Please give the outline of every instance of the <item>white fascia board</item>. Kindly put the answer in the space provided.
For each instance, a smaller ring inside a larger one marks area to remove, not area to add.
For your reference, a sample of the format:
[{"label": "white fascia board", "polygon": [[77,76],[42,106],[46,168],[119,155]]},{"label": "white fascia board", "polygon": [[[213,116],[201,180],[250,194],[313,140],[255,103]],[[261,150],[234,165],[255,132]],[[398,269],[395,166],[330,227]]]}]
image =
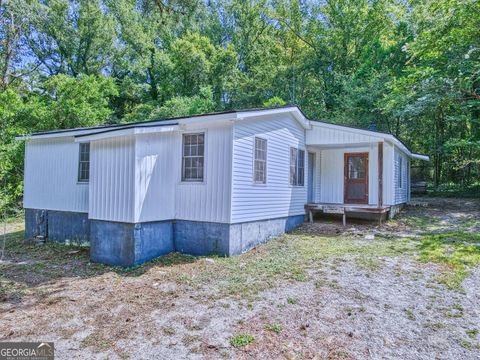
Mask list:
[{"label": "white fascia board", "polygon": [[418,154],[413,153],[409,156],[411,156],[411,158],[417,159],[425,161],[430,161],[430,160],[429,156]]},{"label": "white fascia board", "polygon": [[116,130],[108,130],[104,132],[100,133],[93,134],[86,136],[79,136],[75,138],[75,142],[83,142],[101,140],[116,137],[122,136],[137,135],[155,133],[170,132],[179,130],[179,125],[171,125],[169,126],[157,126],[139,127],[123,128]]},{"label": "white fascia board", "polygon": [[101,132],[109,129],[108,127],[93,130],[89,129],[82,130],[68,131],[62,131],[42,134],[32,135],[28,135],[16,136],[15,139],[19,141],[26,140],[48,139],[55,138],[72,137],[81,135],[90,134],[94,132]]},{"label": "white fascia board", "polygon": [[190,117],[184,118],[177,120],[178,124],[183,125],[194,124],[203,123],[201,124],[217,123],[228,122],[236,119],[236,114],[234,113],[228,113],[224,114],[217,114],[201,116]]},{"label": "white fascia board", "polygon": [[373,131],[366,130],[362,129],[351,128],[351,127],[333,124],[321,122],[311,121],[312,126],[328,128],[357,133],[378,138],[387,141],[396,146],[403,152],[412,158],[429,161],[429,157],[425,155],[415,154],[410,151],[405,145],[394,136],[390,134]]},{"label": "white fascia board", "polygon": [[258,117],[288,113],[291,113],[298,122],[306,129],[310,129],[311,127],[310,122],[302,113],[298,108],[294,106],[295,107],[291,107],[272,109],[267,109],[263,110],[261,109],[254,111],[245,111],[237,112],[237,120],[243,120]]},{"label": "white fascia board", "polygon": [[328,123],[315,121],[310,121],[312,127],[320,127],[349,132],[354,133],[356,133],[381,139],[385,139],[390,136],[392,136],[390,134],[373,131],[366,130],[362,129],[359,129],[352,127]]},{"label": "white fascia board", "polygon": [[323,150],[335,149],[350,148],[363,148],[371,146],[373,144],[377,144],[379,143],[375,141],[373,142],[368,142],[346,143],[341,143],[333,144],[335,143],[325,144],[307,144],[307,148]]},{"label": "white fascia board", "polygon": [[391,143],[395,146],[401,151],[409,157],[415,159],[417,159],[425,161],[430,161],[430,160],[429,156],[413,153],[404,145],[397,139],[392,135]]}]

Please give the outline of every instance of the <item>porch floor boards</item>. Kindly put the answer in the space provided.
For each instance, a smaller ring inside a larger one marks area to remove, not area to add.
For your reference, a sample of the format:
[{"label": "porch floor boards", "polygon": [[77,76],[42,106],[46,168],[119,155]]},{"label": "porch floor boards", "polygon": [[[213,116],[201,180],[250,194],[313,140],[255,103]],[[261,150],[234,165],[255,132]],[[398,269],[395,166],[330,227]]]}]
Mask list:
[{"label": "porch floor boards", "polygon": [[376,205],[362,204],[320,203],[307,203],[304,207],[307,214],[310,222],[313,222],[313,213],[320,211],[327,214],[339,214],[343,215],[343,225],[346,226],[346,218],[348,213],[356,213],[371,214],[376,217],[378,214],[378,219],[381,224],[383,218],[390,210],[390,206],[380,206]]}]

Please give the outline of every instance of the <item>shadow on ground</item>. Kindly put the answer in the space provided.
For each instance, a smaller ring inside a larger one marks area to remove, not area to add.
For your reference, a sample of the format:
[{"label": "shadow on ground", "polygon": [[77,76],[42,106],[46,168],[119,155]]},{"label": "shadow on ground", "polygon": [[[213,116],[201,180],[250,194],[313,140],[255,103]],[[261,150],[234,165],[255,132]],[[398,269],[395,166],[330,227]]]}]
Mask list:
[{"label": "shadow on ground", "polygon": [[198,258],[178,253],[173,253],[160,257],[140,266],[126,268],[110,266],[91,262],[89,258],[89,246],[66,245],[50,242],[39,244],[23,239],[25,233],[21,230],[12,232],[6,234],[6,240],[3,258],[0,262],[0,302],[19,303],[22,299],[22,295],[28,291],[47,283],[65,278],[86,278],[99,276],[109,272],[113,272],[121,276],[140,276],[148,271],[153,267],[168,267],[195,262]]}]

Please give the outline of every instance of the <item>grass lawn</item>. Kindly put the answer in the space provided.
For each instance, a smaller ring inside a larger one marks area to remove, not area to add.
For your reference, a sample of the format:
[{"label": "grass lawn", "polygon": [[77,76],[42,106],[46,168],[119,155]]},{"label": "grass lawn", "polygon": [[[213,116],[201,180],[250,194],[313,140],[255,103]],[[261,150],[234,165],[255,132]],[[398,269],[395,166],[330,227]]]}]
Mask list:
[{"label": "grass lawn", "polygon": [[[304,226],[240,256],[228,258],[212,257],[206,258],[172,254],[138,267],[123,269],[88,262],[88,248],[51,244],[38,246],[23,241],[21,223],[9,222],[4,260],[0,264],[0,341],[30,340],[53,341],[60,357],[148,358],[157,356],[167,358],[316,358],[340,359],[361,358],[478,358],[480,354],[480,269],[480,200],[426,199],[430,206],[408,208],[398,218],[380,227],[367,223],[351,223],[344,229],[337,220],[323,220]],[[367,240],[364,236],[374,234],[374,240]]]}]

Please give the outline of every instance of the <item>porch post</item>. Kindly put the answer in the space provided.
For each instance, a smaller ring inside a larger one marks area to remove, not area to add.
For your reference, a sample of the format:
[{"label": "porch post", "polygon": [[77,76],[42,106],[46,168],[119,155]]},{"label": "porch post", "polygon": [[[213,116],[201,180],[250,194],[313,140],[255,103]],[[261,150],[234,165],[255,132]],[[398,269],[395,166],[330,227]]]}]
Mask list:
[{"label": "porch post", "polygon": [[378,142],[378,207],[381,207],[383,204],[383,142]]}]

